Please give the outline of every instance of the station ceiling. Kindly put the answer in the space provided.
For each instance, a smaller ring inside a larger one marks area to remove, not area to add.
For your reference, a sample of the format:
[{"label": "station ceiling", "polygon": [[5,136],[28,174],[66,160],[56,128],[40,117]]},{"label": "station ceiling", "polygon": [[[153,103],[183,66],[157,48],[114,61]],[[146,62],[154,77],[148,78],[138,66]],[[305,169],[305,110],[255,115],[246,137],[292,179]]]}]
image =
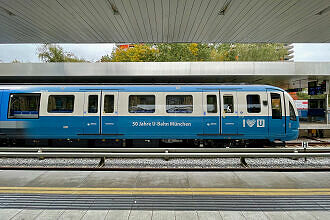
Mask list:
[{"label": "station ceiling", "polygon": [[304,42],[330,42],[330,0],[325,0],[0,0],[0,43],[125,43],[134,42],[203,42],[207,43],[218,42],[284,42],[293,43]]},{"label": "station ceiling", "polygon": [[308,81],[319,80],[330,80],[330,62],[143,62],[131,63],[111,62],[109,63],[46,63],[0,64],[0,82],[5,84],[30,83],[28,84],[39,83],[80,83],[78,84],[91,83],[99,84],[106,83],[123,83],[127,84],[150,83],[174,83],[178,84],[195,83],[258,84],[265,84],[277,86],[284,89],[293,88],[307,88]]}]

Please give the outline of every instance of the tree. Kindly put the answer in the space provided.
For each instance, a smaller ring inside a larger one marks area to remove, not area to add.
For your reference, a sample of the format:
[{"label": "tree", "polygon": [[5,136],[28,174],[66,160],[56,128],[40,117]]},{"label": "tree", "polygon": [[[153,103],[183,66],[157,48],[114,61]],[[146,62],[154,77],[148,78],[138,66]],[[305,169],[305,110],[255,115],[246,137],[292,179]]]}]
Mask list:
[{"label": "tree", "polygon": [[157,49],[149,45],[139,44],[138,44],[133,47],[122,49],[118,47],[113,50],[111,57],[108,55],[102,56],[100,62],[153,62],[156,60],[157,54],[158,53]]},{"label": "tree", "polygon": [[206,44],[188,43],[177,43],[175,44],[161,43],[159,44],[138,44],[133,47],[126,48],[122,49],[118,47],[115,48],[112,53],[111,56],[107,55],[101,57],[100,62],[168,62],[191,61],[210,61],[211,49],[214,48]]},{"label": "tree", "polygon": [[112,61],[111,56],[107,55],[105,55],[101,57],[100,62],[111,62]]},{"label": "tree", "polygon": [[214,44],[190,43],[175,43],[173,44],[165,43],[151,45],[147,44],[138,44],[128,48],[122,49],[118,47],[114,49],[111,55],[102,56],[100,62],[182,62],[205,61],[275,61],[284,60],[285,55],[287,54],[287,50],[284,46],[284,44],[269,44],[265,43],[259,44]]},{"label": "tree", "polygon": [[20,63],[22,62],[16,59],[11,62],[13,63]]},{"label": "tree", "polygon": [[38,49],[38,57],[44,62],[48,62],[46,63],[53,62],[87,62],[86,60],[76,57],[73,53],[69,52],[65,52],[62,47],[59,46],[54,44],[45,44],[39,48]]},{"label": "tree", "polygon": [[211,58],[212,61],[235,61],[237,56],[237,53],[235,49],[235,45],[233,44],[217,44],[219,45],[215,45],[215,52]]},{"label": "tree", "polygon": [[285,55],[289,52],[287,50],[284,46],[284,44],[263,43],[253,44],[244,44],[239,43],[235,44],[221,44],[216,47],[218,54],[220,54],[218,61],[277,61],[284,60]]},{"label": "tree", "polygon": [[160,62],[164,62],[195,61],[210,61],[212,47],[207,44],[187,43],[181,43],[171,44],[166,43],[162,44],[157,44],[156,47],[159,51],[156,61]]}]

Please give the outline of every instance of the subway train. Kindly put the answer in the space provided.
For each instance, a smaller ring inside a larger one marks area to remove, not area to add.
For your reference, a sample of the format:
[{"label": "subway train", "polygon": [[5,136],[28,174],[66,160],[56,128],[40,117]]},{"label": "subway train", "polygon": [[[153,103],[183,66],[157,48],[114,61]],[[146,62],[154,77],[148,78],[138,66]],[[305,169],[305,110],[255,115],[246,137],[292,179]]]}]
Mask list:
[{"label": "subway train", "polygon": [[0,86],[0,135],[1,145],[12,146],[71,146],[139,147],[180,146],[219,147],[244,146],[288,141],[296,139],[298,135],[299,121],[297,109],[290,95],[280,88],[264,85],[179,85],[168,85],[4,85]]}]

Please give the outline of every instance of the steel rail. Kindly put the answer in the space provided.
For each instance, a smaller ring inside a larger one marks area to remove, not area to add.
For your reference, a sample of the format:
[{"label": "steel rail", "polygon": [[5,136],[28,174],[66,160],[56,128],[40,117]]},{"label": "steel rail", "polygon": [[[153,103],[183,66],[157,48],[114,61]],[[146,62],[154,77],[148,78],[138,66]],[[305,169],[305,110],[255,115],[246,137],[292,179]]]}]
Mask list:
[{"label": "steel rail", "polygon": [[320,153],[321,152],[313,153],[298,152],[292,153],[230,153],[170,153],[166,152],[160,153],[116,153],[100,153],[90,152],[86,153],[76,152],[51,152],[47,153],[43,152],[0,152],[0,157],[23,158],[31,158],[35,157],[50,158],[284,158],[289,157],[293,158],[312,157],[330,157],[330,152]]},{"label": "steel rail", "polygon": [[165,153],[163,152],[172,153],[298,153],[330,153],[330,148],[301,148],[303,147],[295,148],[72,148],[58,147],[54,148],[46,147],[45,148],[41,147],[0,147],[0,153],[9,152],[31,152],[29,153],[38,152],[44,152],[42,153],[51,152],[72,152],[79,153],[100,153],[98,152],[107,153]]}]

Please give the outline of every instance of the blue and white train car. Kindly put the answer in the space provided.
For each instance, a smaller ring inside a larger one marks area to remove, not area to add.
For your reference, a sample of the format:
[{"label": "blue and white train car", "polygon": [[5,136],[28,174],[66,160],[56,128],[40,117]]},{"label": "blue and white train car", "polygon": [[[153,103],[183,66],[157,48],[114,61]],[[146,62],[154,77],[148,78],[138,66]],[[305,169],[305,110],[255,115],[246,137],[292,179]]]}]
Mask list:
[{"label": "blue and white train car", "polygon": [[210,144],[218,146],[224,143],[263,141],[284,141],[296,139],[298,135],[299,120],[296,107],[290,95],[280,88],[264,85],[104,85],[65,85],[59,86],[45,85],[0,86],[0,138],[10,143],[11,140],[53,140],[64,139],[83,140],[88,139],[90,144],[98,140],[116,140],[116,146],[121,145],[128,146],[143,140],[160,143],[183,142],[187,143]]}]

